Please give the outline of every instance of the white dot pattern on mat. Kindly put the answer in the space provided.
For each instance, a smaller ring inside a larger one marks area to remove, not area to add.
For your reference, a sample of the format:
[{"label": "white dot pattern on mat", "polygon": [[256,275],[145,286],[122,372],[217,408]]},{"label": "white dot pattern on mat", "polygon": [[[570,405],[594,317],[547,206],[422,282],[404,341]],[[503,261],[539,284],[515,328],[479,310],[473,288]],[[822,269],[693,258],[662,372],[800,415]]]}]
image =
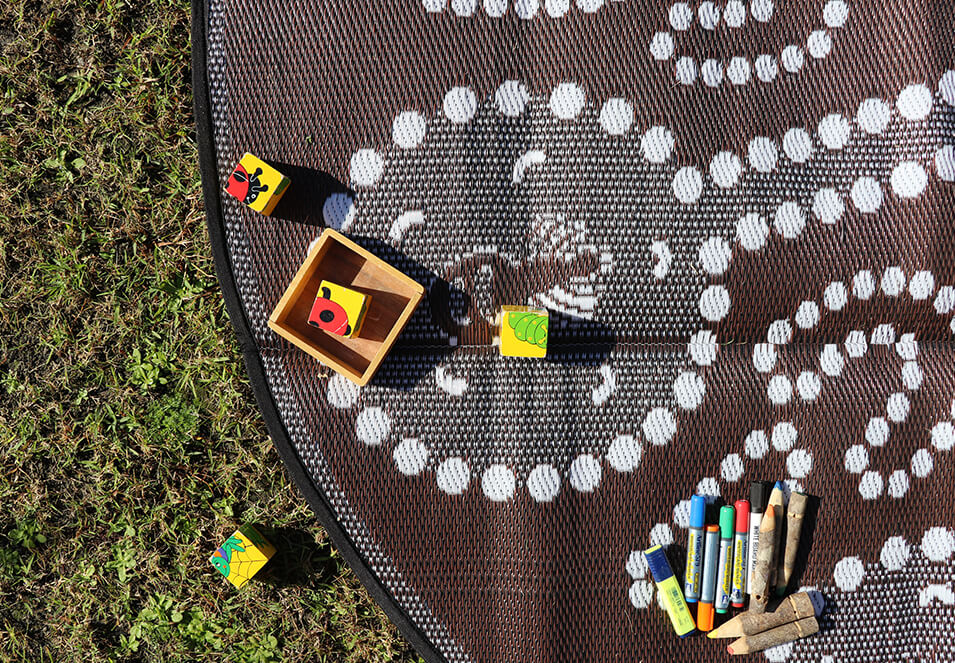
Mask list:
[{"label": "white dot pattern on mat", "polygon": [[861,477],[859,485],[859,492],[864,500],[874,500],[881,496],[884,485],[883,479],[880,473],[875,471],[865,471]]},{"label": "white dot pattern on mat", "polygon": [[330,405],[339,409],[345,409],[353,407],[358,401],[360,392],[360,388],[355,384],[340,374],[335,374],[329,378],[327,386],[327,399]]},{"label": "white dot pattern on mat", "polygon": [[589,454],[582,454],[575,459],[570,466],[569,477],[570,485],[577,491],[586,493],[594,491],[600,484],[602,472],[600,462],[593,456]]},{"label": "white dot pattern on mat", "polygon": [[887,539],[881,550],[880,557],[880,562],[885,569],[891,571],[898,571],[902,569],[908,561],[910,556],[910,548],[906,540],[900,536],[894,536]]},{"label": "white dot pattern on mat", "polygon": [[555,117],[563,121],[572,120],[578,116],[582,110],[586,100],[586,96],[582,88],[574,83],[569,83],[565,82],[560,84],[554,88],[550,98],[550,108]]},{"label": "white dot pattern on mat", "polygon": [[388,439],[391,431],[391,420],[387,413],[380,407],[371,407],[363,410],[358,416],[356,420],[356,430],[358,439],[370,446],[378,446]]},{"label": "white dot pattern on mat", "polygon": [[418,440],[409,438],[404,440],[394,449],[393,456],[398,471],[407,476],[414,476],[419,474],[426,468],[429,456],[429,451],[427,447]]},{"label": "white dot pattern on mat", "polygon": [[642,427],[643,436],[653,445],[660,446],[666,445],[674,436],[677,429],[676,420],[672,412],[664,408],[655,408],[649,412],[644,421]]},{"label": "white dot pattern on mat", "polygon": [[803,371],[797,379],[797,390],[801,398],[805,401],[813,401],[817,399],[821,393],[822,387],[821,380],[817,374],[810,371]]},{"label": "white dot pattern on mat", "polygon": [[627,100],[619,98],[613,98],[607,100],[602,107],[599,119],[601,126],[608,134],[617,136],[622,135],[627,133],[632,125],[634,120],[634,110],[631,104]]},{"label": "white dot pattern on mat", "polygon": [[396,145],[403,149],[412,149],[421,144],[425,137],[427,130],[427,125],[425,119],[419,113],[411,111],[407,111],[399,114],[395,119],[393,123],[393,140]]},{"label": "white dot pattern on mat", "polygon": [[471,475],[469,467],[463,459],[458,457],[451,457],[441,463],[436,472],[436,481],[440,490],[450,495],[460,495],[466,491],[471,479]]},{"label": "white dot pattern on mat", "polygon": [[674,535],[670,526],[665,523],[658,523],[651,528],[649,539],[651,546],[659,545],[662,546],[668,546],[674,542]]},{"label": "white dot pattern on mat", "polygon": [[[926,145],[926,151],[884,156],[876,169],[853,155],[873,138],[904,127],[919,106],[919,89],[900,94],[894,105],[874,98],[864,100],[852,116],[831,112],[804,121],[813,131],[795,125],[777,135],[752,136],[741,154],[722,149],[696,164],[677,157],[678,139],[669,127],[654,125],[640,131],[635,102],[622,97],[591,100],[578,82],[560,81],[547,96],[532,95],[522,81],[506,80],[481,101],[470,87],[452,87],[430,120],[416,110],[401,110],[395,117],[387,152],[366,148],[353,154],[356,188],[392,189],[394,162],[412,160],[446,142],[460,140],[488,122],[513,125],[541,116],[550,127],[595,130],[605,151],[628,146],[663,186],[658,193],[675,213],[694,214],[732,199],[759,179],[782,183],[771,206],[734,210],[730,228],[715,228],[686,245],[681,239],[660,233],[646,241],[638,268],[667,288],[687,265],[704,279],[695,293],[695,324],[682,361],[673,365],[659,402],[646,404],[639,431],[622,427],[599,434],[561,456],[524,459],[473,457],[393,420],[399,409],[378,407],[383,399],[372,387],[372,395],[329,379],[326,397],[333,408],[364,407],[356,416],[357,437],[371,447],[395,440],[395,463],[420,476],[432,467],[443,491],[458,495],[468,489],[472,477],[480,479],[482,497],[507,502],[523,486],[536,502],[555,500],[565,480],[577,494],[599,489],[603,471],[639,474],[646,458],[677,436],[677,417],[694,416],[707,399],[706,368],[718,364],[721,346],[719,328],[734,308],[733,280],[725,277],[740,268],[735,261],[764,260],[763,249],[801,241],[807,232],[840,233],[858,220],[858,211],[883,207],[882,195],[919,198],[928,187],[921,182],[938,174],[926,165],[939,153],[939,145]],[[887,320],[869,328],[846,331],[845,343],[819,346],[813,366],[793,366],[780,359],[780,347],[834,322],[831,317],[869,300],[881,304],[886,296],[931,303],[940,315],[955,311],[955,287],[937,283],[933,272],[913,266],[876,264],[820,282],[796,307],[767,327],[765,342],[752,345],[752,371],[761,378],[769,406],[810,405],[840,390],[828,388],[830,381],[843,379],[853,362],[867,354],[869,344],[895,344],[895,322]],[[786,427],[777,423],[771,441],[765,431],[745,438],[738,453],[725,455],[708,473],[723,481],[740,481],[743,462],[764,458],[771,447],[784,454],[790,482],[796,485],[813,467],[813,451],[779,435]],[[944,451],[927,439],[910,472],[868,463],[858,471],[862,496],[907,494],[909,477],[916,477]],[[900,344],[902,359],[884,411],[874,414],[891,428],[907,422],[914,397],[928,379],[923,366]],[[560,153],[541,143],[526,147],[515,159],[528,158],[518,178],[516,160],[509,160],[507,187],[537,187],[553,178],[556,170],[566,166]],[[587,403],[613,413],[623,377],[613,361],[589,369],[593,377],[583,395]],[[600,308],[592,281],[534,295],[536,305],[570,305],[590,313]],[[322,213],[339,216],[352,232],[366,231],[367,192],[363,191],[361,215],[352,197],[329,198]],[[541,242],[561,242],[560,234],[549,238],[547,229],[567,225],[573,242],[583,245],[591,239],[558,212],[536,215]],[[475,377],[453,369],[442,383],[436,370],[434,385],[464,401],[479,390]],[[754,20],[748,13],[742,23],[728,4],[716,3],[702,13],[723,11],[714,30],[740,29]],[[805,191],[789,189],[793,168],[819,174]],[[882,440],[863,428],[855,436],[874,451]],[[597,249],[603,271],[615,267],[616,258]],[[417,226],[408,227],[401,248],[412,248]],[[812,48],[807,43],[793,44],[806,59],[813,59]],[[947,426],[938,425],[935,440],[945,446]],[[653,47],[664,56],[671,32]],[[507,10],[520,13],[532,7],[508,2]],[[433,215],[418,212],[421,226],[434,223]],[[415,208],[405,206],[391,217],[390,224]],[[691,10],[687,29],[700,18]],[[409,439],[422,446],[411,454]],[[702,67],[706,60],[694,59],[693,67]],[[840,181],[825,181],[837,171]],[[453,389],[458,379],[465,389]]]},{"label": "white dot pattern on mat", "polygon": [[527,104],[529,100],[529,93],[526,86],[522,82],[514,80],[508,80],[501,84],[495,94],[495,101],[498,111],[503,115],[507,117],[518,117],[524,113]]},{"label": "white dot pattern on mat", "polygon": [[711,503],[721,496],[721,490],[717,479],[713,477],[708,477],[701,480],[697,485],[696,494],[707,498],[707,502]]},{"label": "white dot pattern on mat", "polygon": [[706,330],[702,330],[694,334],[688,344],[688,351],[693,361],[700,366],[707,366],[712,364],[716,361],[718,349],[718,345],[716,336],[712,331]]},{"label": "white dot pattern on mat", "polygon": [[839,561],[835,566],[833,573],[834,580],[839,589],[849,592],[855,591],[862,582],[865,575],[865,568],[861,560],[857,557],[846,557]]},{"label": "white dot pattern on mat", "polygon": [[354,154],[351,160],[350,169],[350,176],[352,181],[356,187],[370,187],[375,185],[381,176],[384,168],[384,162],[380,154],[372,149],[361,149]]},{"label": "white dot pattern on mat", "polygon": [[484,473],[482,477],[482,489],[485,495],[492,501],[497,502],[501,502],[509,500],[514,495],[516,480],[513,472],[504,465],[500,464],[496,464],[490,466]]},{"label": "white dot pattern on mat", "polygon": [[[681,53],[678,43],[684,39],[683,34],[697,26],[704,34],[717,32],[723,23],[729,30],[738,31],[747,29],[747,8],[744,2],[737,0],[722,3],[706,0],[698,4],[695,16],[693,5],[687,2],[675,2],[670,5],[666,15],[670,30],[652,33],[648,49],[652,58],[661,63],[675,58],[674,76],[679,84],[694,85],[697,79],[699,61],[699,76],[707,86],[717,88],[726,81],[735,86],[745,85],[751,81],[750,59],[755,58],[756,78],[764,84],[775,82],[778,73],[777,54],[786,72],[798,74],[805,66],[806,54],[815,61],[823,62],[833,50],[834,32],[843,27],[848,16],[848,6],[843,2],[831,1],[825,4],[821,13],[813,17],[813,29],[803,35],[804,44],[790,44],[776,54],[734,53],[723,60],[699,58],[699,54]],[[755,25],[772,21],[776,12],[773,0],[752,0],[749,10]]]},{"label": "white dot pattern on mat", "polygon": [[681,408],[688,410],[696,409],[702,403],[705,393],[705,382],[701,376],[691,372],[684,372],[679,375],[674,383],[674,394],[676,401]]},{"label": "white dot pattern on mat", "polygon": [[786,465],[788,471],[791,476],[795,478],[803,478],[809,475],[812,468],[813,458],[810,451],[803,449],[795,449],[787,456]]},{"label": "white dot pattern on mat", "polygon": [[721,463],[721,475],[725,481],[732,483],[738,481],[742,476],[744,472],[744,464],[742,458],[737,454],[733,453],[726,456]]},{"label": "white dot pattern on mat", "polygon": [[896,104],[899,112],[904,119],[911,121],[920,121],[925,119],[931,111],[932,107],[932,93],[925,85],[919,84],[913,84],[902,90],[898,96]]},{"label": "white dot pattern on mat", "polygon": [[645,578],[649,570],[644,554],[640,551],[632,551],[628,557],[625,568],[630,577],[635,580]]},{"label": "white dot pattern on mat", "polygon": [[528,490],[533,499],[539,502],[549,502],[554,500],[560,491],[561,479],[560,474],[557,469],[550,465],[539,465],[532,470],[528,476],[527,485]]},{"label": "white dot pattern on mat", "polygon": [[918,478],[923,479],[930,475],[934,468],[934,459],[930,452],[926,449],[919,449],[913,455],[910,463],[912,475]]},{"label": "white dot pattern on mat", "polygon": [[643,453],[643,449],[639,440],[633,436],[629,435],[618,435],[611,444],[606,455],[607,462],[618,472],[633,472],[639,466]]},{"label": "white dot pattern on mat", "polygon": [[[349,194],[340,193],[331,194],[325,201],[322,210],[324,223],[329,227],[342,232],[347,232],[354,220],[356,212],[354,200]],[[311,252],[311,246],[308,251]]]},{"label": "white dot pattern on mat", "polygon": [[789,451],[793,448],[797,440],[798,432],[795,426],[790,422],[779,422],[773,428],[771,437],[773,448],[777,451]]},{"label": "white dot pattern on mat", "polygon": [[941,527],[933,527],[926,531],[921,541],[921,549],[923,554],[930,560],[934,562],[940,562],[949,560],[955,551],[955,534],[952,529]]},{"label": "white dot pattern on mat", "polygon": [[766,433],[762,430],[757,430],[750,433],[746,438],[744,442],[744,449],[747,456],[756,460],[763,458],[769,450],[770,443]]},{"label": "white dot pattern on mat", "polygon": [[730,295],[724,286],[712,285],[707,288],[700,297],[700,312],[704,319],[714,322],[721,320],[728,314],[731,304]]},{"label": "white dot pattern on mat", "polygon": [[447,92],[444,98],[443,105],[443,110],[445,115],[450,122],[454,124],[465,124],[471,121],[475,115],[477,110],[477,99],[475,93],[470,88],[464,87],[456,87]]},{"label": "white dot pattern on mat", "polygon": [[[476,16],[479,8],[491,19],[501,19],[506,17],[511,9],[518,18],[525,21],[532,21],[539,16],[545,16],[550,19],[561,19],[571,10],[571,0],[449,0],[421,0],[426,13],[437,14],[448,12],[460,18],[470,18]],[[596,13],[605,6],[606,0],[576,0],[575,5],[579,11],[586,15]]]},{"label": "white dot pattern on mat", "polygon": [[749,213],[740,218],[737,224],[737,238],[743,248],[749,251],[756,251],[763,247],[769,235],[769,228],[767,223],[759,214],[753,213]]}]

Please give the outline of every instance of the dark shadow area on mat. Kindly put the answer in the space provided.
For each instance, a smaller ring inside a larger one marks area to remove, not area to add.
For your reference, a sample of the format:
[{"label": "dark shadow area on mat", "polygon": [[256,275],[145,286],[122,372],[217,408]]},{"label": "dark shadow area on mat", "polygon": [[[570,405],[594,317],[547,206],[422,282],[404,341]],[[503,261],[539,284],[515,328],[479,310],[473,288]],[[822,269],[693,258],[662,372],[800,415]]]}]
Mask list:
[{"label": "dark shadow area on mat", "polygon": [[331,224],[327,224],[323,212],[327,199],[334,194],[342,194],[351,198],[355,196],[354,192],[341,182],[326,172],[274,161],[266,161],[290,179],[289,187],[270,217],[307,225],[323,227],[327,225],[339,230],[347,208],[343,205],[341,210],[342,218],[331,219]]},{"label": "dark shadow area on mat", "polygon": [[799,544],[791,578],[787,588],[787,594],[796,591],[800,586],[800,580],[807,569],[813,544],[818,514],[821,502],[819,497],[812,495],[808,495],[807,503],[800,536]]},{"label": "dark shadow area on mat", "polygon": [[612,329],[601,323],[559,312],[549,310],[548,341],[546,361],[562,364],[577,365],[599,366],[611,352],[616,344],[616,336]]},{"label": "dark shadow area on mat", "polygon": [[[430,329],[437,342],[422,349],[420,342],[412,343],[399,337],[395,345],[383,362],[372,381],[375,385],[402,390],[411,390],[425,376],[432,372],[454,349],[451,345],[442,346],[438,341],[441,332],[434,322],[427,292],[408,322],[406,329]],[[388,243],[368,236],[347,235],[350,239],[428,289],[438,278],[434,272]]]},{"label": "dark shadow area on mat", "polygon": [[334,552],[330,542],[318,543],[312,533],[291,528],[273,528],[255,526],[276,549],[276,553],[264,568],[262,574],[254,579],[278,587],[293,585],[299,586],[328,583],[334,579],[339,571],[339,565],[333,557]]}]

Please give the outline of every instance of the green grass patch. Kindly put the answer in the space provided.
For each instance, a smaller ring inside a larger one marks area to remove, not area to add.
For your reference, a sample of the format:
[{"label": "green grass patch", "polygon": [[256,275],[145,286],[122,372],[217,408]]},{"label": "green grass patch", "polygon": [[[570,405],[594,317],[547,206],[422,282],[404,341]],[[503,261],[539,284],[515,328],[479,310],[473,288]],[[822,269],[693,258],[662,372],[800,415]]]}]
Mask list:
[{"label": "green grass patch", "polygon": [[[218,289],[204,225],[190,88],[189,7],[185,0],[152,2],[7,0],[0,7],[0,441],[4,456],[0,481],[0,643],[0,659],[30,661],[417,661],[415,655],[352,575],[285,474],[258,414]],[[257,523],[281,550],[261,580],[237,592],[206,562],[213,549],[241,522]]]}]

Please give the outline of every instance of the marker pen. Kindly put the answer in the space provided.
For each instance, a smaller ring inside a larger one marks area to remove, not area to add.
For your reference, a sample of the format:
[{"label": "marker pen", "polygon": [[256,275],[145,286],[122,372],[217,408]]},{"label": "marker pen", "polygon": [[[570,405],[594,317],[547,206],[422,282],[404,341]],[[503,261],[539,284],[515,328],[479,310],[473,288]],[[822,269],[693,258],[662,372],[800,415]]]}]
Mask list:
[{"label": "marker pen", "polygon": [[688,533],[687,554],[684,589],[686,601],[692,603],[698,601],[700,594],[700,586],[703,557],[703,528],[705,516],[705,500],[703,496],[695,495],[691,498],[690,515],[690,521]]},{"label": "marker pen", "polygon": [[715,608],[717,613],[724,614],[728,612],[730,606],[732,583],[733,559],[733,533],[735,517],[735,510],[732,506],[726,505],[720,509],[720,540]]},{"label": "marker pen", "polygon": [[744,595],[747,589],[746,580],[747,541],[748,537],[749,513],[749,502],[745,500],[738,500],[735,504],[735,510],[736,520],[735,525],[734,550],[733,579],[731,597],[732,606],[738,608],[744,607]]},{"label": "marker pen", "polygon": [[644,551],[644,555],[672,624],[676,632],[681,638],[685,637],[695,631],[695,624],[676,578],[673,573],[662,547],[658,545]]},{"label": "marker pen", "polygon": [[713,629],[714,619],[714,606],[716,587],[719,548],[720,544],[720,530],[718,525],[707,525],[705,529],[705,544],[704,565],[700,600],[697,613],[697,624],[700,631],[709,631]]},{"label": "marker pen", "polygon": [[768,482],[760,481],[753,481],[750,485],[750,512],[747,563],[747,594],[752,585],[759,539],[759,528],[769,497],[771,486]]}]

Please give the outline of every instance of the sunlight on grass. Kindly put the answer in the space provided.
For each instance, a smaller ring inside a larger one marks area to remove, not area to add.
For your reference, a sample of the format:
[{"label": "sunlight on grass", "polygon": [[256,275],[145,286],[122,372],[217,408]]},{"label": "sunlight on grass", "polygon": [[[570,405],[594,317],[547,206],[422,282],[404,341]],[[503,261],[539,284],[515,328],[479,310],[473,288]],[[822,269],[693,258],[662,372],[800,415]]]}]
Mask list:
[{"label": "sunlight on grass", "polygon": [[[6,457],[0,481],[0,617],[0,659],[31,661],[205,660],[214,656],[240,661],[418,661],[352,575],[285,474],[260,419],[220,296],[204,225],[192,113],[188,2],[40,1],[11,0],[0,5],[0,269],[0,423],[0,445]],[[241,522],[260,523],[282,550],[261,581],[235,592],[206,562],[211,550]]]}]

